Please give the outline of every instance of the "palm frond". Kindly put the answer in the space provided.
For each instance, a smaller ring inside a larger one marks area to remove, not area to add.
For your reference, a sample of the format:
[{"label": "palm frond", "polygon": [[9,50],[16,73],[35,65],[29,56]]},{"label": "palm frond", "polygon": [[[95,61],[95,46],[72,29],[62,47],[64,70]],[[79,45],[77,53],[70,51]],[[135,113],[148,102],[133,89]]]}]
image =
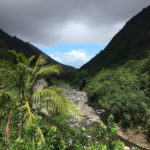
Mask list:
[{"label": "palm frond", "polygon": [[10,88],[11,89],[13,87],[17,87],[14,85],[16,82],[16,80],[17,76],[16,71],[12,70],[8,70],[4,68],[0,68],[0,74],[1,88],[7,89]]},{"label": "palm frond", "polygon": [[17,52],[14,50],[8,50],[8,52],[13,54],[13,55],[17,57]]},{"label": "palm frond", "polygon": [[9,104],[9,103],[14,101],[16,97],[14,96],[16,95],[14,95],[10,92],[2,90],[0,90],[0,107],[2,107],[7,104]]},{"label": "palm frond", "polygon": [[17,65],[18,69],[20,68],[22,70],[32,73],[33,71],[33,69],[27,65],[22,63],[18,63]]},{"label": "palm frond", "polygon": [[[32,111],[31,107],[29,106],[35,103],[36,107],[39,107],[41,112],[44,112],[41,110],[45,110],[49,116],[53,113],[56,117],[56,115],[60,115],[65,117],[72,116],[77,119],[81,118],[81,114],[79,110],[76,105],[70,102],[65,95],[65,93],[60,89],[55,86],[50,87],[36,92],[33,89],[38,78],[39,80],[41,76],[46,75],[59,74],[61,70],[61,66],[58,65],[46,66],[43,67],[44,64],[46,64],[46,58],[42,55],[39,56],[36,63],[34,68],[33,69],[30,65],[35,56],[31,56],[29,59],[25,57],[26,56],[21,53],[17,53],[16,51],[12,50],[10,52],[17,57],[16,58],[18,64],[14,66],[17,68],[12,68],[8,69],[4,67],[0,67],[0,89],[4,89],[0,91],[0,103],[3,103],[3,100],[8,102],[10,100],[16,100],[20,102],[20,107],[22,106],[23,112],[22,110],[22,114],[21,123],[23,123],[23,127],[30,127],[34,122],[37,126],[36,127],[36,133],[35,137],[39,143],[44,141],[44,137],[43,134],[36,121],[37,117]],[[26,104],[23,106],[21,105]],[[10,94],[13,93],[12,95]]]},{"label": "palm frond", "polygon": [[74,104],[68,100],[65,104],[65,105],[67,109],[67,115],[68,117],[72,117],[79,121],[83,120],[82,119],[82,114],[79,108],[76,104]]},{"label": "palm frond", "polygon": [[0,63],[0,68],[4,68],[8,70],[13,70],[15,67],[15,65],[11,62],[7,60],[1,60]]},{"label": "palm frond", "polygon": [[28,59],[28,61],[27,65],[30,66],[31,63],[35,57],[34,55],[32,56]]},{"label": "palm frond", "polygon": [[56,114],[62,115],[66,117],[72,116],[73,117],[79,120],[81,119],[81,112],[80,112],[78,107],[70,101],[69,101],[65,95],[64,91],[59,88],[55,86],[53,86],[46,89],[41,90],[32,95],[32,100],[36,102],[36,104],[41,106],[41,108],[46,108],[46,110],[49,114],[50,115],[51,113]]},{"label": "palm frond", "polygon": [[8,50],[8,52],[12,53],[16,58],[16,59],[18,63],[22,63],[27,65],[28,64],[28,60],[23,53],[18,53],[14,50]]},{"label": "palm frond", "polygon": [[46,108],[48,112],[49,111],[52,111],[56,113],[59,113],[63,111],[64,110],[63,106],[64,107],[62,99],[55,91],[50,88],[46,88],[48,89],[44,89],[37,92],[32,95],[32,99],[35,103],[36,101],[36,104],[41,106],[41,108]]},{"label": "palm frond", "polygon": [[[36,120],[36,117],[33,113],[31,109],[31,107],[30,107],[28,102],[26,102],[24,106],[21,107],[25,110],[24,116],[25,124],[26,129],[30,124],[31,126],[31,122],[32,123],[35,118]],[[45,139],[43,133],[39,127],[36,127],[36,135],[35,135],[39,145],[43,142],[45,141]]]},{"label": "palm frond", "polygon": [[79,122],[82,118],[82,114],[78,106],[70,101],[66,95],[63,89],[59,88],[55,86],[51,86],[51,89],[55,91],[62,99],[63,102],[65,106],[66,112],[66,116],[68,117],[72,117],[78,120]]},{"label": "palm frond", "polygon": [[37,73],[36,75],[38,76],[45,75],[59,74],[60,74],[61,68],[61,66],[59,65],[51,65],[49,66],[45,66],[41,68],[40,69]]},{"label": "palm frond", "polygon": [[16,57],[17,63],[21,63],[27,66],[31,66],[30,65],[32,61],[35,57],[36,56],[32,56],[28,59],[23,53],[18,53],[14,50],[9,50],[7,51],[11,53]]},{"label": "palm frond", "polygon": [[22,105],[22,109],[25,110],[24,116],[24,120],[26,120],[25,124],[27,128],[32,122],[34,118],[35,120],[35,115],[33,114],[28,102],[27,101],[23,107]]},{"label": "palm frond", "polygon": [[37,60],[35,66],[36,67],[38,67],[44,65],[46,62],[46,58],[42,55],[40,55]]},{"label": "palm frond", "polygon": [[39,142],[38,141],[38,145],[42,145],[40,144],[45,141],[45,139],[43,133],[39,127],[37,127],[37,131],[36,136],[37,137]]}]

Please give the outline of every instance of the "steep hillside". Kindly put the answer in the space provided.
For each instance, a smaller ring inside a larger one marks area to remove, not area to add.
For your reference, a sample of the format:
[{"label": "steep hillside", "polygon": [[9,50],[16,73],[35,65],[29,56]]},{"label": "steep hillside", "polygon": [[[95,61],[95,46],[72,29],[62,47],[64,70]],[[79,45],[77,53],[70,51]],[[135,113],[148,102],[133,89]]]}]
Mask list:
[{"label": "steep hillside", "polygon": [[[40,54],[44,54],[47,58],[47,63],[52,64],[59,64],[61,63],[59,63],[45,54],[40,50],[34,46],[29,43],[27,43],[21,40],[16,37],[12,37],[0,29],[0,60],[11,60],[13,61],[14,59],[8,52],[7,50],[9,49],[9,50],[13,49],[17,51],[17,52],[21,52],[25,54],[28,58],[29,57],[33,55],[37,56],[35,57],[37,58]],[[63,68],[66,70],[71,70],[75,68],[65,65],[63,65],[61,64]]]},{"label": "steep hillside", "polygon": [[131,59],[139,59],[145,57],[150,50],[150,6],[146,8],[141,12],[134,17],[129,21],[128,21],[124,27],[111,41],[105,49],[98,54],[91,60],[86,64],[81,67],[81,69],[90,69],[94,68],[98,70],[99,70],[102,68],[117,64],[121,64]]},{"label": "steep hillside", "polygon": [[[150,138],[150,86],[150,5],[130,20],[126,24],[123,28],[111,41],[105,49],[98,54],[91,60],[80,69],[72,83],[77,86],[81,89],[83,89],[88,93],[89,101],[92,105],[98,109],[98,110],[102,108],[106,111],[106,114],[103,114],[101,118],[105,118],[109,114],[113,114],[115,118],[115,122],[122,128],[123,128],[123,132],[129,129],[131,133],[127,134],[125,138],[131,141],[135,142],[136,145],[140,145],[142,147],[149,144]],[[139,137],[136,136],[135,132],[141,136]],[[147,137],[147,142],[144,136],[146,135]],[[146,144],[142,144],[144,140]],[[146,147],[149,149],[149,146]],[[124,133],[121,135],[125,135]]]}]

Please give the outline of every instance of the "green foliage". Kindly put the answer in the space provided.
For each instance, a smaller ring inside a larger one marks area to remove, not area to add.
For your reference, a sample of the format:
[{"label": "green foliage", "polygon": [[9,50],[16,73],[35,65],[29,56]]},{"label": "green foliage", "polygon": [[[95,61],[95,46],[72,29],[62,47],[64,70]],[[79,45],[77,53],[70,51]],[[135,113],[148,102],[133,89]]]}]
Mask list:
[{"label": "green foliage", "polygon": [[92,143],[91,149],[89,150],[107,150],[106,144],[105,146],[104,144],[100,142],[98,143]]},{"label": "green foliage", "polygon": [[20,125],[22,113],[22,110],[19,103],[17,102],[13,104],[12,111],[12,121],[11,128],[14,130],[11,131],[11,135],[10,135],[12,140],[14,140],[18,138],[19,127]]},{"label": "green foliage", "polygon": [[[75,150],[83,150],[87,149],[94,150],[111,150],[113,149],[118,150],[122,150],[124,146],[125,145],[121,142],[116,140],[116,135],[117,127],[115,123],[114,124],[113,116],[110,116],[108,120],[108,126],[106,126],[101,122],[98,123],[97,127],[93,128],[89,131],[82,127],[82,128],[78,130],[74,128],[71,127],[68,123],[65,118],[63,118],[60,116],[53,118],[52,123],[54,125],[47,125],[47,122],[43,121],[41,117],[36,115],[33,119],[31,123],[27,125],[23,133],[23,137],[22,138],[18,138],[18,133],[16,129],[18,129],[20,117],[23,114],[20,112],[24,111],[24,107],[20,109],[19,103],[16,103],[13,108],[14,112],[13,115],[18,115],[13,117],[13,119],[17,119],[13,121],[13,122],[11,134],[11,141],[8,146],[8,150],[44,150],[70,150],[68,149]],[[44,136],[44,140],[39,142],[40,134],[37,133],[37,128],[39,128],[39,126]],[[90,137],[88,136],[91,135]]]},{"label": "green foliage", "polygon": [[64,71],[58,79],[62,80],[66,82],[68,82],[72,85],[77,87],[81,90],[85,88],[86,84],[88,83],[89,75],[88,71],[86,70],[77,70],[75,71]]},{"label": "green foliage", "polygon": [[150,59],[144,59],[146,60],[136,61],[131,61],[124,65],[119,67],[120,66],[110,69],[104,69],[97,74],[89,83],[86,88],[86,90],[91,100],[91,101],[95,101],[98,105],[104,108],[115,116],[115,120],[121,123],[126,127],[137,127],[138,125],[142,125],[142,126],[147,128],[148,124],[148,120],[150,117],[149,108],[150,110],[149,91],[149,82],[150,77],[147,71],[147,69],[145,72],[142,71],[148,61]]},{"label": "green foliage", "polygon": [[[4,123],[3,128],[4,134],[2,134],[5,139],[4,145],[10,149],[20,149],[18,150],[27,149],[36,149],[41,146],[45,139],[42,129],[41,130],[42,117],[37,115],[40,111],[42,113],[43,109],[45,109],[47,113],[44,114],[49,117],[60,116],[66,118],[69,116],[74,116],[72,117],[80,118],[80,113],[77,107],[68,100],[63,91],[58,88],[54,86],[49,87],[45,89],[40,90],[36,89],[37,81],[46,75],[60,74],[60,66],[56,65],[46,66],[46,61],[45,57],[41,56],[37,59],[35,66],[31,66],[31,61],[35,58],[32,56],[28,59],[21,53],[17,53],[14,51],[10,51],[16,58],[17,64],[12,66],[5,63],[2,64],[0,70],[0,111],[8,114],[2,117]],[[60,140],[60,146],[63,150],[63,140]],[[33,110],[33,105],[37,106]],[[8,121],[4,121],[5,119]]]},{"label": "green foliage", "polygon": [[82,71],[77,72],[75,77],[74,78],[73,80],[72,78],[72,84],[75,85],[81,89],[82,89],[86,86],[89,76],[87,71],[86,70],[82,70]]},{"label": "green foliage", "polygon": [[[105,125],[101,122],[98,123],[97,127],[91,130],[92,135],[92,139],[90,139],[94,142],[92,143],[92,148],[97,148],[95,149],[101,148],[105,150],[106,148],[106,150],[110,150],[114,149],[119,150],[120,147],[120,150],[123,150],[124,146],[124,143],[123,143],[119,141],[117,141],[117,126],[114,122],[114,117],[111,115],[110,115],[107,121],[107,126]],[[103,144],[108,143],[105,145]],[[99,141],[98,143],[96,142]],[[94,143],[94,146],[93,144]]]},{"label": "green foliage", "polygon": [[[66,119],[68,117],[73,117],[80,120],[80,113],[77,107],[68,100],[63,91],[55,86],[51,86],[47,88],[40,90],[35,89],[38,80],[42,77],[48,74],[60,74],[60,69],[57,65],[51,66],[42,66],[46,63],[46,59],[40,56],[33,68],[30,64],[34,57],[28,59],[20,53],[19,54],[14,51],[13,53],[17,58],[18,63],[14,67],[7,65],[7,70],[4,66],[0,68],[0,79],[1,83],[0,88],[0,100],[1,104],[0,111],[7,115],[3,115],[2,121],[3,119],[2,127],[3,127],[0,131],[4,130],[6,127],[5,134],[1,133],[3,137],[7,135],[7,138],[0,138],[1,142],[0,147],[7,149],[14,150],[44,150],[66,150],[70,149],[74,150],[95,149],[101,149],[108,150],[117,149],[115,150],[123,149],[124,144],[116,139],[117,131],[117,127],[112,116],[109,117],[107,126],[100,122],[98,124],[96,128],[91,129],[91,131],[86,130],[84,127],[78,130],[71,127],[68,123]],[[89,77],[86,71],[78,74],[79,79],[81,76],[81,82]],[[46,114],[41,110],[46,109]],[[37,105],[34,109],[33,105]],[[43,116],[39,114],[44,114]]]},{"label": "green foliage", "polygon": [[83,150],[87,149],[94,150],[113,150],[111,149],[118,150],[123,150],[124,146],[125,145],[121,142],[116,140],[116,135],[117,127],[115,123],[114,124],[113,116],[110,116],[108,120],[108,126],[106,126],[100,122],[98,123],[97,127],[93,128],[89,131],[82,127],[82,128],[78,130],[71,127],[70,126],[64,119],[59,117],[54,119],[53,122],[54,124],[55,122],[55,126],[52,126],[47,133],[46,136],[44,144],[42,148],[44,149],[48,149],[48,148],[53,150],[58,149],[63,150],[61,149],[70,150],[68,149],[75,150]]},{"label": "green foliage", "polygon": [[132,147],[132,150],[139,150],[135,147]]}]

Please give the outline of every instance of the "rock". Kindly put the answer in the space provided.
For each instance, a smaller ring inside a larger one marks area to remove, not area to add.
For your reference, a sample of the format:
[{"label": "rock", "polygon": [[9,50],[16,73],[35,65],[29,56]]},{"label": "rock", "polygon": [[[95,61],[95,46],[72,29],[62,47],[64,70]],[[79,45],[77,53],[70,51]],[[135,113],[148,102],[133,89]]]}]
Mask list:
[{"label": "rock", "polygon": [[125,145],[124,150],[130,150],[130,148],[126,146]]},{"label": "rock", "polygon": [[38,80],[34,88],[35,88],[35,92],[36,90],[37,92],[43,89],[43,88],[47,88],[48,86],[47,82],[43,79],[39,79],[41,80]]},{"label": "rock", "polygon": [[86,120],[86,124],[89,125],[92,123],[90,120]]},{"label": "rock", "polygon": [[78,97],[77,100],[80,100],[80,97]]},{"label": "rock", "polygon": [[91,137],[92,136],[88,135],[88,139],[91,139]]}]

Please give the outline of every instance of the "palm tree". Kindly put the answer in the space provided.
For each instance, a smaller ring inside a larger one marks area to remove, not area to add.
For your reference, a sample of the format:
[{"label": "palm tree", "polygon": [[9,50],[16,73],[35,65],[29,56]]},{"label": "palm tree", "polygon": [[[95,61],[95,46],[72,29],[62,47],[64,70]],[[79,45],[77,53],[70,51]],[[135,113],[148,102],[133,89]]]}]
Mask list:
[{"label": "palm tree", "polygon": [[[21,53],[16,53],[16,51],[12,50],[8,52],[10,52],[14,55],[16,56],[17,64],[15,65],[8,65],[7,63],[0,68],[0,101],[2,105],[0,106],[4,107],[4,101],[8,108],[8,119],[5,132],[5,136],[7,141],[9,142],[9,137],[11,129],[11,121],[12,115],[11,110],[12,112],[12,106],[14,102],[18,102],[23,110],[20,125],[19,134],[19,138],[22,138],[22,134],[25,127],[32,123],[33,120],[36,116],[36,112],[32,109],[34,103],[41,113],[43,109],[45,109],[47,113],[46,113],[49,117],[53,115],[61,115],[65,117],[69,116],[69,115],[73,116],[77,118],[80,118],[80,113],[77,107],[68,100],[67,99],[63,91],[55,86],[51,86],[47,88],[43,89],[39,91],[35,89],[35,85],[37,84],[37,81],[45,76],[45,75],[60,74],[61,68],[59,65],[44,65],[46,64],[46,60],[44,56],[40,55],[35,64],[32,68],[31,64],[32,60],[36,57],[34,56],[29,57],[31,58],[27,58]],[[37,130],[36,136],[37,136],[39,140],[44,141],[44,137],[39,127],[38,126],[36,132]]]}]

